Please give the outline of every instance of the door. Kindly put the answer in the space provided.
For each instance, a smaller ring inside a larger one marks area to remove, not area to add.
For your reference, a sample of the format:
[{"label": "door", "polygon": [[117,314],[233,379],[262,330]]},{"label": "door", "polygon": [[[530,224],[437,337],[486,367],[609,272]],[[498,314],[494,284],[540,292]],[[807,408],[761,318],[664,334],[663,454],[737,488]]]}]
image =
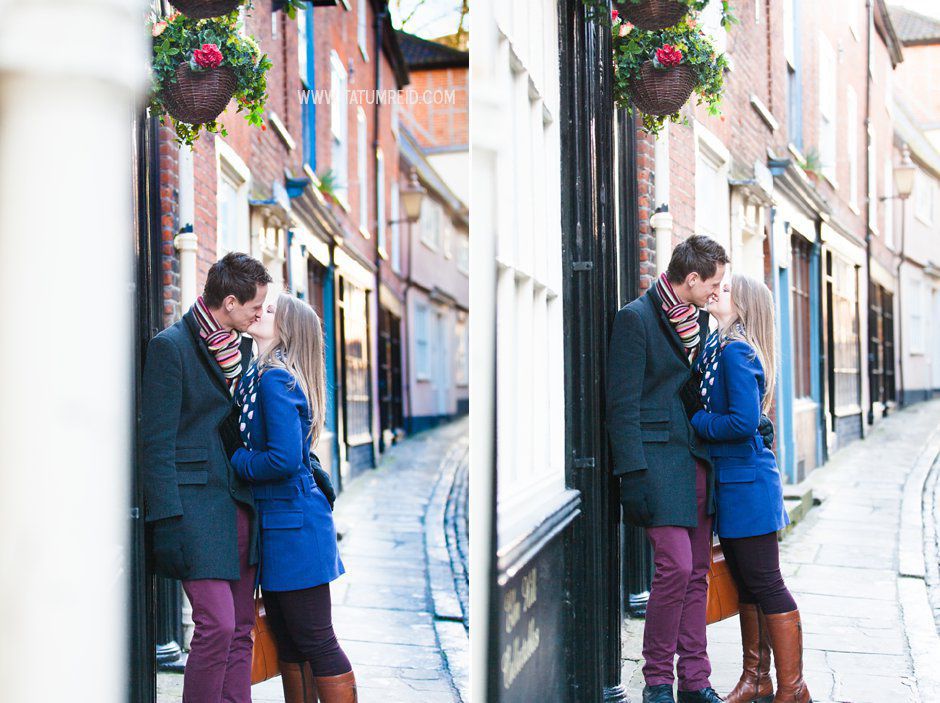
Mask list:
[{"label": "door", "polygon": [[374,465],[372,449],[372,405],[370,373],[368,314],[368,293],[345,278],[340,278],[340,331],[342,342],[342,379],[341,402],[343,410],[343,440],[346,445],[346,457],[350,470],[354,473]]}]

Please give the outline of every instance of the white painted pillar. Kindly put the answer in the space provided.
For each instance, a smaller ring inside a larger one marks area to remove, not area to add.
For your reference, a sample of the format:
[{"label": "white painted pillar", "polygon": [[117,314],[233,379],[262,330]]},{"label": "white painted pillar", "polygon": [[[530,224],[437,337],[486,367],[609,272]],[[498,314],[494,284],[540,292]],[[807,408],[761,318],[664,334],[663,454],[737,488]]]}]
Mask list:
[{"label": "white painted pillar", "polygon": [[179,253],[180,271],[181,312],[186,312],[192,305],[198,295],[197,288],[197,260],[198,240],[194,226],[195,214],[194,169],[193,152],[191,147],[183,145],[179,147],[178,161],[179,223],[180,227],[179,232],[174,241],[174,245]]},{"label": "white painted pillar", "polygon": [[[3,301],[5,344],[0,345],[0,441],[0,602],[7,605],[0,634],[0,696],[1,701],[122,703],[127,700],[128,590],[133,407],[134,301],[133,120],[145,90],[149,43],[144,21],[146,4],[135,0],[0,0],[0,297]],[[43,267],[41,283],[35,277],[36,265]]]},{"label": "white painted pillar", "polygon": [[[667,123],[655,141],[654,154],[654,209],[669,205],[670,193],[669,127]],[[650,224],[655,234],[656,270],[657,275],[664,273],[667,267],[672,254],[673,218],[669,210],[653,213],[650,219]]]}]

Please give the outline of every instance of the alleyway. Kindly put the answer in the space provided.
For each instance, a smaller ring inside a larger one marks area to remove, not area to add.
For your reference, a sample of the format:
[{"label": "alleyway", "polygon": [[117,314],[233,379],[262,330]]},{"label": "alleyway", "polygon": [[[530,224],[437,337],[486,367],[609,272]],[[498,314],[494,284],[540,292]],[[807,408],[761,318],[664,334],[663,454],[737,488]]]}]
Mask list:
[{"label": "alleyway", "polygon": [[[347,571],[332,587],[336,633],[353,663],[359,683],[359,703],[467,703],[468,649],[466,622],[466,468],[468,423],[465,419],[412,437],[390,449],[379,468],[353,481],[338,499],[335,510],[336,526],[343,536],[339,546]],[[158,703],[174,703],[181,699],[182,675],[161,673],[158,678]],[[252,687],[253,703],[283,703],[279,677]]]},{"label": "alleyway", "polygon": [[[866,440],[852,444],[809,478],[816,498],[823,501],[792,529],[781,545],[783,572],[803,614],[806,678],[816,703],[899,703],[911,701],[940,702],[936,668],[940,658],[940,642],[927,599],[924,576],[924,532],[933,536],[938,515],[932,509],[940,435],[940,400],[913,406],[884,420]],[[720,694],[730,690],[741,671],[740,640],[737,617],[708,627],[709,651],[713,668],[712,684]],[[641,660],[642,620],[627,620],[624,626],[624,679],[633,702],[640,700],[642,687]],[[936,557],[927,556],[926,583],[936,589]],[[931,498],[922,514],[921,495]],[[940,603],[940,592],[933,592],[933,603]],[[921,526],[921,516],[926,517],[926,531]]]}]

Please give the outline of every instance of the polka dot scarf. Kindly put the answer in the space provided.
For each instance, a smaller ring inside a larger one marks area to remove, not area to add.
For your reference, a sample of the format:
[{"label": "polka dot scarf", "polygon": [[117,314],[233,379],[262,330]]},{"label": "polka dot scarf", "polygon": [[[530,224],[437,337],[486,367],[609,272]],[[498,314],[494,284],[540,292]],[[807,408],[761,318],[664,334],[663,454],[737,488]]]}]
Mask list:
[{"label": "polka dot scarf", "polygon": [[710,412],[710,399],[721,351],[725,345],[734,339],[739,339],[743,337],[743,328],[739,323],[735,323],[727,334],[722,334],[717,330],[711,333],[706,341],[701,354],[696,361],[694,368],[701,376],[701,392],[703,404],[706,410]]},{"label": "polka dot scarf", "polygon": [[670,322],[675,329],[688,354],[689,358],[693,358],[700,339],[699,310],[694,304],[682,302],[663,273],[656,282],[657,291],[663,302],[663,308]]},{"label": "polka dot scarf", "polygon": [[241,362],[242,358],[240,347],[241,334],[234,330],[229,330],[223,327],[217,322],[201,296],[196,301],[193,307],[194,314],[199,325],[201,338],[206,341],[209,350],[213,355],[222,370],[230,391],[233,394],[242,370]]}]

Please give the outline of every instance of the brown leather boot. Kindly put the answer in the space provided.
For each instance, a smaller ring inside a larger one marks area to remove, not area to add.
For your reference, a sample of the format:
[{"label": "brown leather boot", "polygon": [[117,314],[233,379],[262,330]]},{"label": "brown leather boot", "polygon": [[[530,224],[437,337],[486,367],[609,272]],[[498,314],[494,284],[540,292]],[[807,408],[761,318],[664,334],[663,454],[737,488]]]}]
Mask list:
[{"label": "brown leather boot", "polygon": [[321,703],[357,703],[358,700],[354,673],[351,671],[341,675],[315,678],[317,690]]},{"label": "brown leather boot", "polygon": [[743,671],[739,681],[731,692],[724,699],[726,703],[772,703],[774,691],[772,680],[769,673],[771,656],[771,650],[763,615],[757,605],[741,603],[739,607],[743,654]]},{"label": "brown leather boot", "polygon": [[285,703],[318,703],[317,692],[315,681],[309,663],[300,664],[279,661]]},{"label": "brown leather boot", "polygon": [[802,663],[802,629],[799,611],[795,610],[788,613],[765,615],[772,649],[777,678],[777,690],[772,703],[812,703],[811,695],[803,678]]}]

